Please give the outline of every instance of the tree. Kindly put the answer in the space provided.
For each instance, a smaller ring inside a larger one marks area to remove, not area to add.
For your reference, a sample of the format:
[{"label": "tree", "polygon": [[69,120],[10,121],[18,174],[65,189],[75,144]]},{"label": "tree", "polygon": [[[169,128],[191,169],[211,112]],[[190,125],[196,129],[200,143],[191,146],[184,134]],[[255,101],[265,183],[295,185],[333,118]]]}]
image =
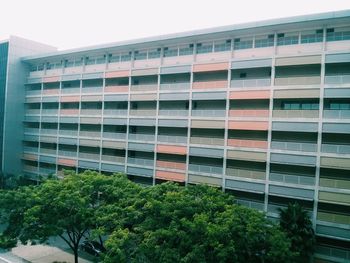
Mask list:
[{"label": "tree", "polygon": [[88,171],[81,174],[70,173],[62,180],[53,179],[45,181],[38,186],[21,187],[15,190],[5,191],[0,192],[0,206],[3,214],[8,224],[2,236],[3,240],[8,240],[19,239],[22,243],[35,242],[45,243],[50,236],[60,236],[70,247],[74,253],[75,262],[78,263],[78,252],[79,244],[84,235],[89,231],[95,229],[97,225],[96,220],[100,206],[109,202],[115,202],[124,194],[120,187],[131,183],[124,175],[104,176],[95,172]]},{"label": "tree", "polygon": [[238,262],[272,262],[293,262],[294,254],[290,252],[290,242],[284,233],[280,231],[278,227],[266,219],[262,213],[235,204],[232,197],[214,188],[207,186],[191,186],[184,188],[171,183],[167,183],[143,189],[135,203],[127,209],[126,220],[120,220],[126,224],[120,224],[110,236],[106,242],[107,252],[103,262]]},{"label": "tree", "polygon": [[310,262],[310,260],[314,250],[315,240],[315,236],[311,221],[309,216],[307,212],[300,204],[296,203],[290,203],[286,209],[280,209],[280,225],[281,229],[285,232],[292,243],[292,251],[299,253],[299,257],[298,257],[296,262]]}]

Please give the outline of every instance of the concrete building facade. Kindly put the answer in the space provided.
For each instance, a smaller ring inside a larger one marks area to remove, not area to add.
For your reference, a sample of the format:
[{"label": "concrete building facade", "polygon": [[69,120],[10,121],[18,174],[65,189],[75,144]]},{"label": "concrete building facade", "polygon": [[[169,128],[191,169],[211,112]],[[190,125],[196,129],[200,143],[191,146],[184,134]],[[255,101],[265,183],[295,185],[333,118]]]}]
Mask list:
[{"label": "concrete building facade", "polygon": [[[220,188],[235,195],[237,202],[266,212],[270,218],[278,218],[278,209],[296,200],[310,212],[318,238],[316,256],[320,262],[350,262],[350,230],[350,11],[336,12],[266,21],[109,44],[73,50],[48,52],[53,48],[36,45],[36,51],[44,54],[30,55],[22,51],[20,62],[13,66],[13,84],[7,78],[7,99],[4,119],[2,168],[5,173],[22,174],[33,180],[49,174],[62,175],[62,169],[95,170],[106,173],[123,172],[138,183],[153,184],[168,180],[188,184],[206,183]],[[0,66],[2,54],[6,48],[0,45]],[[0,74],[0,101],[3,78]]]}]

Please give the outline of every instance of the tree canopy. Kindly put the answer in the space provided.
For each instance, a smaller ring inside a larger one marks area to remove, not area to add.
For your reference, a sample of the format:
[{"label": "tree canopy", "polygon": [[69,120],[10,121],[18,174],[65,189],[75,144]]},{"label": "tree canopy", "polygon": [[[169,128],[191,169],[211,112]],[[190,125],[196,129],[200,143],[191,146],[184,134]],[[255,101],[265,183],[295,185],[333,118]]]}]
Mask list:
[{"label": "tree canopy", "polygon": [[126,176],[121,174],[107,176],[88,171],[81,174],[70,173],[62,180],[53,179],[47,180],[36,186],[28,186],[0,192],[0,211],[3,219],[7,224],[7,228],[0,237],[0,242],[13,246],[17,240],[24,242],[46,242],[50,236],[59,236],[67,242],[74,252],[76,261],[78,261],[78,249],[81,239],[88,237],[104,243],[106,252],[101,259],[105,262],[251,262],[292,262],[297,254],[291,251],[291,241],[279,227],[267,219],[263,213],[235,204],[233,197],[215,188],[202,185],[183,187],[173,183],[166,183],[150,187],[142,187],[128,180]]}]

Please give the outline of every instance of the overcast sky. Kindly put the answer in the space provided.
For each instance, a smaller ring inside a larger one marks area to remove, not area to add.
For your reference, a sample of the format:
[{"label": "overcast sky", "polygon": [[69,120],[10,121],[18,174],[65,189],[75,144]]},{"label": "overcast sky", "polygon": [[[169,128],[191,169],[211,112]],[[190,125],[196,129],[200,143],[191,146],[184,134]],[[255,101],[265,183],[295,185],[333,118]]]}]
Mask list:
[{"label": "overcast sky", "polygon": [[98,44],[185,31],[275,18],[324,12],[350,9],[350,0],[191,0],[95,0],[0,0],[0,39],[6,39],[10,35],[14,35],[45,43],[63,49],[67,49]]}]

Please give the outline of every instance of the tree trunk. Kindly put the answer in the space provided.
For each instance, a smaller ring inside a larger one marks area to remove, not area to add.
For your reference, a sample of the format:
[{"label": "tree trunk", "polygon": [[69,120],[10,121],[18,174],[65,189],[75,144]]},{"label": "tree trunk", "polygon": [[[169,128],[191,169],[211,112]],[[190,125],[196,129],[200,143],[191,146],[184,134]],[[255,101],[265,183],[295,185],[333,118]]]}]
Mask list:
[{"label": "tree trunk", "polygon": [[73,251],[74,253],[74,262],[77,263],[78,263],[78,247],[75,247]]}]

